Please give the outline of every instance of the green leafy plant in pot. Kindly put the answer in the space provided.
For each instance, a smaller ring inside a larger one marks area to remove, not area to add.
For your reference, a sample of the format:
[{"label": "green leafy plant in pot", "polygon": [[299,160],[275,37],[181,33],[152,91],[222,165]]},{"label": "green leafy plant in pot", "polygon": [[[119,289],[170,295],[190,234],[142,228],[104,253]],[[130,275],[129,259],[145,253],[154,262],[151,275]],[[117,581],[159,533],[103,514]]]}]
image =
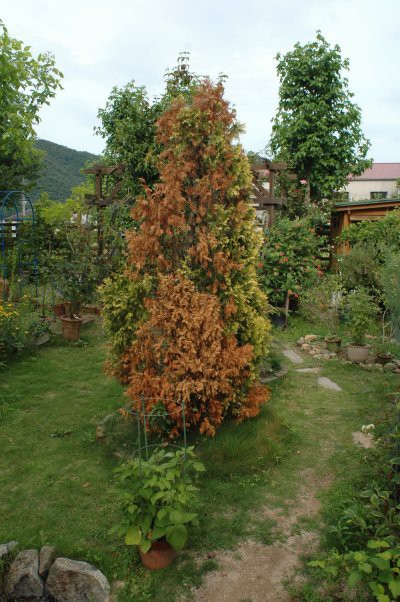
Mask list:
[{"label": "green leafy plant in pot", "polygon": [[121,489],[119,496],[123,511],[123,518],[120,524],[113,528],[112,532],[125,537],[126,545],[137,545],[144,565],[152,570],[167,567],[173,560],[177,552],[183,548],[188,538],[190,526],[198,526],[198,512],[200,504],[198,494],[198,488],[194,485],[200,473],[206,470],[203,465],[196,457],[192,449],[170,451],[166,448],[159,448],[147,461],[137,457],[125,463],[116,469],[116,476]]},{"label": "green leafy plant in pot", "polygon": [[368,357],[369,349],[365,344],[365,340],[367,331],[372,325],[374,319],[377,315],[378,309],[373,299],[365,289],[361,287],[350,292],[347,296],[344,304],[346,320],[352,339],[352,344],[348,345],[347,350],[348,360],[359,363],[365,362]]},{"label": "green leafy plant in pot", "polygon": [[91,264],[88,256],[84,255],[79,257],[70,259],[61,259],[58,264],[56,272],[56,289],[58,293],[64,300],[65,314],[60,317],[62,324],[63,335],[65,339],[74,340],[79,340],[80,328],[82,323],[81,310],[82,305],[88,302],[92,299],[95,288],[95,281],[92,273]]}]

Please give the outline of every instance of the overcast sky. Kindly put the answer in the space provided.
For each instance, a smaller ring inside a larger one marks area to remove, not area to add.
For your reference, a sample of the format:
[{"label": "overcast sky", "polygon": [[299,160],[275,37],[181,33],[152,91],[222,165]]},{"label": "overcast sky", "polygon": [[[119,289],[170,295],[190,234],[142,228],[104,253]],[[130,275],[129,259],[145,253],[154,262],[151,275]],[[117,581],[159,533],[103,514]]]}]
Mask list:
[{"label": "overcast sky", "polygon": [[9,30],[10,35],[32,46],[34,52],[51,51],[55,54],[58,68],[64,73],[63,89],[41,115],[42,121],[37,131],[40,137],[77,149],[100,153],[103,148],[103,140],[93,134],[99,107],[103,107],[113,86],[122,86],[132,79],[147,88],[151,97],[162,92],[165,69],[175,66],[179,51],[191,51],[191,71],[216,77],[222,72],[228,75],[226,97],[235,105],[239,119],[247,128],[241,140],[247,150],[260,151],[267,144],[271,129],[271,120],[278,104],[278,84],[275,55],[289,51],[296,42],[305,43],[314,39],[316,30],[320,29],[330,44],[340,44],[342,56],[350,59],[349,86],[354,95],[354,100],[362,109],[364,132],[371,141],[370,155],[378,162],[400,162],[400,68],[400,0],[191,0],[12,0],[0,0],[0,16]]}]

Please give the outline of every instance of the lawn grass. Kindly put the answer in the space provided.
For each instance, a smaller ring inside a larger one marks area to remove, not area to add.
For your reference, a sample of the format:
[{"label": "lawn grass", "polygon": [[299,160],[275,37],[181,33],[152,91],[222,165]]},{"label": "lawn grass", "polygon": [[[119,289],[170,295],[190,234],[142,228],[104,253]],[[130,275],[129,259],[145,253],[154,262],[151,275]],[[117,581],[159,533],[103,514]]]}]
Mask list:
[{"label": "lawn grass", "polygon": [[[199,584],[201,574],[214,566],[207,557],[201,564],[192,561],[193,551],[233,546],[238,539],[253,530],[254,524],[249,524],[248,515],[262,497],[261,482],[266,471],[286,453],[291,435],[285,424],[266,406],[258,418],[243,425],[226,424],[215,440],[193,440],[208,470],[202,486],[204,494],[203,523],[207,528],[194,533],[189,548],[179,556],[179,562],[161,575],[146,572],[141,568],[136,551],[126,547],[109,534],[110,527],[118,521],[119,511],[114,499],[113,469],[119,464],[119,451],[132,450],[135,444],[135,433],[132,425],[119,423],[117,431],[103,444],[95,440],[96,425],[105,416],[125,404],[122,387],[104,375],[103,368],[106,350],[99,324],[85,328],[83,339],[87,344],[83,346],[63,343],[61,339],[31,355],[26,355],[10,363],[0,376],[0,542],[16,539],[22,548],[39,547],[45,543],[55,545],[63,555],[95,563],[111,579],[130,579],[126,599],[174,600],[177,584]],[[160,597],[155,593],[159,583],[163,583]]]},{"label": "lawn grass", "polygon": [[[215,568],[212,551],[233,547],[242,539],[251,538],[267,545],[279,536],[272,521],[258,511],[264,505],[288,507],[298,493],[304,471],[312,468],[317,479],[335,473],[334,456],[340,451],[344,454],[349,470],[355,470],[362,453],[351,444],[351,432],[383,415],[387,404],[387,392],[394,387],[394,375],[363,372],[356,367],[334,362],[324,363],[322,373],[342,385],[343,393],[333,393],[316,386],[314,374],[297,374],[292,368],[285,378],[272,383],[272,396],[258,417],[239,425],[226,423],[213,439],[190,438],[208,469],[201,483],[203,506],[200,529],[192,534],[189,544],[172,567],[158,573],[149,573],[142,568],[136,551],[126,547],[108,532],[118,519],[119,510],[115,503],[112,471],[119,461],[118,456],[135,447],[135,435],[131,424],[118,422],[103,444],[95,440],[96,423],[125,403],[122,387],[104,375],[105,344],[100,325],[96,324],[84,330],[85,347],[67,344],[57,340],[50,346],[10,363],[0,377],[0,542],[16,539],[22,548],[38,547],[44,543],[55,545],[63,555],[92,562],[102,570],[110,580],[119,579],[127,583],[119,598],[120,602],[135,600],[174,601],[178,593],[200,583],[204,573]],[[286,343],[307,332],[304,325],[277,335]],[[316,364],[315,360],[306,356],[303,366]]]}]

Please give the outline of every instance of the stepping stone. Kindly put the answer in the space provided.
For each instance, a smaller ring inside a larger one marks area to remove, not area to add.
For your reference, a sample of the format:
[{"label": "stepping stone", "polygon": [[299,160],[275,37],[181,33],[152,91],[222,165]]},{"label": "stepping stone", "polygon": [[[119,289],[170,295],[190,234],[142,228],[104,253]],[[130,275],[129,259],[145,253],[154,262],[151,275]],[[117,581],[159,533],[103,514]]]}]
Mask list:
[{"label": "stepping stone", "polygon": [[297,364],[303,363],[303,361],[302,357],[295,352],[295,351],[287,349],[286,349],[282,351],[284,352],[283,353],[292,363]]},{"label": "stepping stone", "polygon": [[373,447],[374,443],[374,439],[372,435],[368,433],[358,432],[353,432],[352,435],[353,443],[366,449],[369,449]]},{"label": "stepping stone", "polygon": [[296,369],[296,372],[303,373],[309,373],[316,374],[320,372],[322,368],[318,367],[313,367],[311,368],[306,368]]},{"label": "stepping stone", "polygon": [[318,384],[321,386],[330,390],[338,391],[342,391],[341,387],[330,379],[326,377],[322,377],[318,378]]}]

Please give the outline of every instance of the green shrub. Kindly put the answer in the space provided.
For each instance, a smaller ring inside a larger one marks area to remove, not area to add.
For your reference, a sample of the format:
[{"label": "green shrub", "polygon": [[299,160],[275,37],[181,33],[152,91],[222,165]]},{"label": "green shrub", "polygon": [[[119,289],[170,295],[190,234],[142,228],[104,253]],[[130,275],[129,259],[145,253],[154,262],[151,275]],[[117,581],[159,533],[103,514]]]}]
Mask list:
[{"label": "green shrub", "polygon": [[271,304],[278,307],[284,305],[287,295],[297,297],[315,281],[322,272],[317,259],[318,247],[318,242],[310,223],[307,219],[291,220],[284,217],[278,220],[266,234],[261,253],[258,273],[261,286],[267,294]]}]

